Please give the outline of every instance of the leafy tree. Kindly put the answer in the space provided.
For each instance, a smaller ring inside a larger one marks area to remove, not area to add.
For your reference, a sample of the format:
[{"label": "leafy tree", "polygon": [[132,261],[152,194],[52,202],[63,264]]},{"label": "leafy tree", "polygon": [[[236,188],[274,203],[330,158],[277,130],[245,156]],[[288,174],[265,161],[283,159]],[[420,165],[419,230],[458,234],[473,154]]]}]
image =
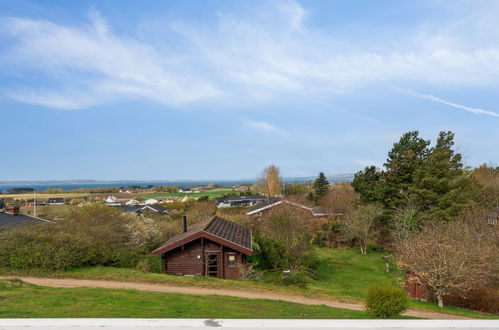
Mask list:
[{"label": "leafy tree", "polygon": [[324,173],[322,172],[321,171],[318,177],[314,182],[313,188],[314,188],[315,193],[314,198],[317,205],[327,193],[328,191],[329,183]]},{"label": "leafy tree", "polygon": [[358,172],[354,175],[354,179],[352,183],[352,186],[357,193],[359,194],[361,202],[365,203],[376,202],[381,202],[383,194],[383,188],[381,180],[382,178],[382,173],[377,170],[375,166],[366,167],[363,171]]},{"label": "leafy tree", "polygon": [[474,196],[474,191],[470,177],[463,167],[461,154],[455,153],[452,148],[454,145],[454,133],[441,131],[435,146],[431,150],[427,158],[422,161],[420,165],[415,171],[413,184],[410,188],[411,197],[422,207],[424,211],[428,211],[431,217],[444,220],[448,220],[457,215],[459,211],[472,204]]}]

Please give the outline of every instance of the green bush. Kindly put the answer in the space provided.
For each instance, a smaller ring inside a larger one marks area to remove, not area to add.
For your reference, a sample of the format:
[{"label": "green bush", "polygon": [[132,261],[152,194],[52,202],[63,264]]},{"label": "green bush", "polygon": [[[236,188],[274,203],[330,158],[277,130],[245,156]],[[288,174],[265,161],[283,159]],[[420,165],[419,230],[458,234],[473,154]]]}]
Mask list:
[{"label": "green bush", "polygon": [[368,313],[377,318],[387,319],[390,318],[396,318],[407,309],[408,303],[408,298],[406,293],[401,288],[383,284],[374,284],[369,287],[367,291],[365,307]]},{"label": "green bush", "polygon": [[96,204],[76,208],[68,219],[53,223],[27,224],[11,229],[0,232],[0,266],[16,269],[38,269],[61,270],[84,266],[101,265],[108,265],[133,268],[153,247],[159,243],[159,230],[155,223],[150,219],[134,215],[124,214],[117,209],[103,205]]},{"label": "green bush", "polygon": [[292,270],[288,275],[284,275],[280,277],[280,284],[282,284],[288,286],[296,286],[304,288],[308,286],[312,279],[312,273],[306,270]]}]

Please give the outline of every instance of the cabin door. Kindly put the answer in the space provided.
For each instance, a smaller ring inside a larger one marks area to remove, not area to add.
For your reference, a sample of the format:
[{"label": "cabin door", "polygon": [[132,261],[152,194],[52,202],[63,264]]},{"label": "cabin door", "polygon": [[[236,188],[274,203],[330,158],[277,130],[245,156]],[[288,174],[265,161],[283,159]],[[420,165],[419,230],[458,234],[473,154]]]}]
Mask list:
[{"label": "cabin door", "polygon": [[208,276],[217,277],[219,277],[219,253],[207,253],[206,256],[206,270],[205,274]]}]

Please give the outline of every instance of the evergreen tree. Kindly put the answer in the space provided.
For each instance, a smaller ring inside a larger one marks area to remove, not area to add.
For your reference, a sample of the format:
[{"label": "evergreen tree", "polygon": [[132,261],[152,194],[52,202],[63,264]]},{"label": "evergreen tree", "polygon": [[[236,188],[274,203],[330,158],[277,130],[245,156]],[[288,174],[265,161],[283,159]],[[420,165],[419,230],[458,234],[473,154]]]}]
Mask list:
[{"label": "evergreen tree", "polygon": [[431,150],[427,158],[422,162],[420,167],[414,172],[414,183],[410,190],[410,196],[430,214],[431,218],[442,220],[448,220],[457,215],[460,210],[472,204],[475,191],[469,174],[463,167],[461,154],[455,153],[452,148],[454,145],[454,133],[441,131],[435,146]]},{"label": "evergreen tree", "polygon": [[375,166],[366,167],[363,171],[358,172],[354,175],[354,179],[352,183],[352,186],[359,195],[362,203],[382,202],[383,193],[382,188],[382,173],[377,170]]},{"label": "evergreen tree", "polygon": [[387,161],[384,165],[386,170],[383,174],[382,187],[383,195],[382,199],[385,206],[391,209],[401,206],[404,202],[404,197],[413,183],[414,173],[428,156],[429,152],[428,146],[430,142],[419,137],[419,131],[412,131],[406,133],[400,138],[399,142],[395,143],[389,152]]},{"label": "evergreen tree", "polygon": [[318,204],[325,195],[327,194],[328,190],[329,183],[324,173],[320,172],[318,177],[314,182],[314,183],[313,187],[315,192],[314,197],[315,202]]}]

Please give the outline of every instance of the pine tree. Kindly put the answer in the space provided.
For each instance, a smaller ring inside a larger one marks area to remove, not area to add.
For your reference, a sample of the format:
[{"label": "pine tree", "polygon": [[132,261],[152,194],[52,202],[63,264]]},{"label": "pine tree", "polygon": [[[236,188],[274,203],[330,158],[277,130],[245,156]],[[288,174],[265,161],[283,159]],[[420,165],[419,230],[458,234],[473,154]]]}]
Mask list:
[{"label": "pine tree", "polygon": [[427,210],[432,218],[442,220],[448,220],[457,215],[459,211],[473,203],[475,191],[469,174],[463,167],[461,154],[455,153],[452,148],[454,145],[454,133],[441,131],[435,146],[431,150],[428,156],[414,174],[414,183],[410,190],[410,195],[426,212]]},{"label": "pine tree", "polygon": [[377,170],[375,166],[366,167],[363,171],[360,171],[355,174],[353,179],[352,186],[359,195],[362,203],[382,202],[383,198],[382,183],[381,181],[382,177],[382,173]]},{"label": "pine tree", "polygon": [[328,191],[329,183],[324,173],[320,171],[318,178],[314,181],[314,185],[313,185],[315,192],[314,197],[316,204],[320,203],[321,199],[326,195]]},{"label": "pine tree", "polygon": [[393,145],[393,147],[388,154],[388,158],[385,164],[386,170],[383,174],[383,196],[383,200],[386,207],[391,208],[395,208],[401,206],[404,202],[409,189],[412,185],[415,171],[420,167],[422,163],[428,156],[429,151],[428,146],[430,142],[419,137],[419,131],[412,131],[404,134],[399,141]]}]

